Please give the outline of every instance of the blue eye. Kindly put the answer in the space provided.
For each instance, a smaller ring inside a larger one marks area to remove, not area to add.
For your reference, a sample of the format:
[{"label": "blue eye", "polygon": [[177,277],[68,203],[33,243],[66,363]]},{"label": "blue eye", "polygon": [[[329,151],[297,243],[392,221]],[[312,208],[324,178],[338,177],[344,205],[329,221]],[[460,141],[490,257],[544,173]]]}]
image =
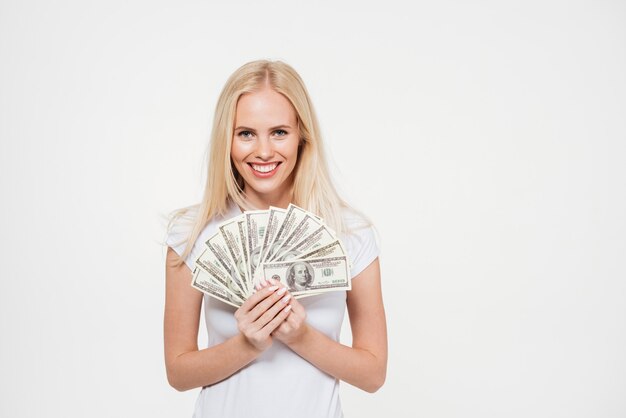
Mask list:
[{"label": "blue eye", "polygon": [[275,133],[279,136],[284,136],[288,134],[289,133],[284,130],[280,129],[276,130]]},{"label": "blue eye", "polygon": [[244,139],[249,139],[251,138],[253,134],[249,131],[242,131],[238,133],[238,136]]}]

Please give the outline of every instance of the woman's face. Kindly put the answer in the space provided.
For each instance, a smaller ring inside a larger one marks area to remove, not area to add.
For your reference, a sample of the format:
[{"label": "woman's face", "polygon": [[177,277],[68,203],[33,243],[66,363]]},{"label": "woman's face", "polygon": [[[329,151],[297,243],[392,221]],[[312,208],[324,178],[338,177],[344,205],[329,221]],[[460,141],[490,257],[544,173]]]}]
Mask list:
[{"label": "woman's face", "polygon": [[232,142],[231,157],[235,167],[244,179],[244,190],[251,201],[261,206],[268,204],[288,204],[290,198],[288,194],[293,181],[294,168],[297,160],[299,140],[296,112],[287,98],[268,87],[264,87],[261,91],[242,95],[239,99],[236,110],[235,125]]}]

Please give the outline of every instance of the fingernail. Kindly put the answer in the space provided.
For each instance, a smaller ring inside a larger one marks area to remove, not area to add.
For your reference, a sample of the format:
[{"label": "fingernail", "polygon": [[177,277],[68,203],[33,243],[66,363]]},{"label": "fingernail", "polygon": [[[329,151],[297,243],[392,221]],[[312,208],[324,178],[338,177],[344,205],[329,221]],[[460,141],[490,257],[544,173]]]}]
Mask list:
[{"label": "fingernail", "polygon": [[271,292],[276,290],[277,288],[278,290],[278,286],[272,286],[267,289]]},{"label": "fingernail", "polygon": [[269,284],[263,277],[260,281],[261,284],[265,286]]},{"label": "fingernail", "polygon": [[[285,293],[287,289],[286,287],[282,287],[277,293],[279,295],[281,295]],[[277,287],[279,286],[274,286]]]},{"label": "fingernail", "polygon": [[292,295],[290,294],[286,295],[286,296],[282,298],[282,302],[285,303],[287,303],[290,299]]},{"label": "fingernail", "polygon": [[289,312],[291,310],[292,306],[293,305],[289,305],[282,311],[287,312]]}]

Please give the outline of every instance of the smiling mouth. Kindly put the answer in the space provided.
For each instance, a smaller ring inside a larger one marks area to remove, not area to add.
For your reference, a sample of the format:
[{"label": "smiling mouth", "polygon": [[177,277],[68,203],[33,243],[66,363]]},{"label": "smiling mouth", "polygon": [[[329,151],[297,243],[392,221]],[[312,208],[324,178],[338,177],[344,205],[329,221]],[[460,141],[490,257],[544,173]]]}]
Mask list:
[{"label": "smiling mouth", "polygon": [[253,170],[259,173],[267,173],[271,172],[277,168],[280,163],[281,162],[273,162],[275,163],[263,164],[248,163]]}]

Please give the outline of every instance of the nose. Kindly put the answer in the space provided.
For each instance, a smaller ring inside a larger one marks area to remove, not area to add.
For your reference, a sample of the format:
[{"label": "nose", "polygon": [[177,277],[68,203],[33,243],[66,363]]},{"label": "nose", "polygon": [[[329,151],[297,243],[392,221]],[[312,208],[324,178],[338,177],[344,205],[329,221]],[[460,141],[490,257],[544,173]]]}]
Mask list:
[{"label": "nose", "polygon": [[256,151],[258,157],[263,160],[269,160],[273,155],[273,149],[272,144],[270,138],[261,138],[257,141],[258,145]]}]

